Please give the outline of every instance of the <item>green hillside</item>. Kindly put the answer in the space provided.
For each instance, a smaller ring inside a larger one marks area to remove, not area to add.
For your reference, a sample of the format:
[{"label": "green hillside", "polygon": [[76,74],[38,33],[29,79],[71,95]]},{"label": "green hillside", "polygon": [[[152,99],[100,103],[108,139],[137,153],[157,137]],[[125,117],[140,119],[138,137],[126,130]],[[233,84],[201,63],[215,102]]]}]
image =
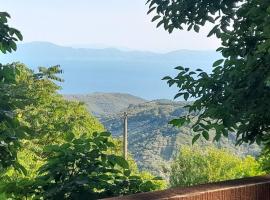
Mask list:
[{"label": "green hillside", "polygon": [[77,100],[85,103],[89,111],[93,113],[96,117],[102,118],[108,115],[113,115],[118,113],[122,110],[127,108],[130,104],[139,104],[147,101],[143,99],[129,94],[115,93],[100,93],[96,92],[91,94],[85,95],[65,95],[66,98],[70,100]]},{"label": "green hillside", "polygon": [[[121,113],[126,110],[129,114],[128,122],[129,144],[129,151],[133,156],[141,169],[149,170],[156,174],[165,177],[169,169],[170,162],[182,145],[191,145],[191,141],[193,136],[188,126],[180,129],[175,128],[168,124],[168,121],[181,115],[185,114],[185,109],[182,107],[187,103],[183,102],[175,102],[167,100],[158,100],[139,103],[134,96],[134,100],[129,99],[130,105],[121,110],[128,102],[124,93],[121,98],[120,98],[121,94],[118,94],[118,98],[119,102],[117,104],[111,103],[112,107],[108,106],[106,111],[107,115],[104,115],[104,110],[103,105],[109,105],[111,98],[106,99],[107,96],[111,97],[111,95],[101,93],[97,96],[95,96],[96,103],[91,99],[74,96],[72,97],[78,99],[87,103],[89,110],[95,110],[94,114],[98,117],[107,129],[116,137],[121,137],[122,133],[123,125]],[[228,139],[223,139],[218,143],[214,143],[216,146],[228,149],[234,153],[240,155],[257,155],[261,149],[258,146],[254,145],[249,146],[245,145],[241,145],[241,147],[235,147],[234,143],[235,139],[234,135],[230,134]],[[196,143],[199,145],[209,145],[213,144],[212,141],[208,142],[202,140]],[[121,99],[125,99],[125,101],[121,103]],[[122,110],[117,114],[115,112]],[[98,113],[99,109],[102,113]],[[102,97],[100,100],[98,96]],[[136,102],[133,104],[130,102]]]}]

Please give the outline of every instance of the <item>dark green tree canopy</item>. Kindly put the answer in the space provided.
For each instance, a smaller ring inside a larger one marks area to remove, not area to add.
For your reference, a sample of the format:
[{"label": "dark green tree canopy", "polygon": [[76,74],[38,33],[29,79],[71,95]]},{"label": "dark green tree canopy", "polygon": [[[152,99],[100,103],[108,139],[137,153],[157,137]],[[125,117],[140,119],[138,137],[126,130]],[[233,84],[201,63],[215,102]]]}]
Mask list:
[{"label": "dark green tree canopy", "polygon": [[[179,92],[174,98],[182,96],[186,99],[195,99],[194,104],[187,106],[189,109],[189,115],[181,117],[170,122],[176,126],[180,126],[186,122],[190,122],[192,118],[196,118],[196,122],[192,124],[192,129],[198,133],[194,138],[193,143],[202,135],[205,139],[209,139],[208,130],[214,130],[216,134],[214,139],[219,140],[222,135],[227,136],[229,131],[236,132],[238,137],[238,143],[247,142],[251,143],[264,141],[269,144],[270,140],[269,134],[270,130],[270,19],[270,0],[249,0],[245,1],[229,0],[219,0],[215,1],[205,0],[149,0],[149,13],[155,11],[157,15],[151,21],[159,20],[157,26],[163,25],[163,27],[171,33],[174,29],[183,29],[186,27],[188,31],[193,28],[197,33],[205,23],[213,23],[213,27],[208,36],[214,35],[221,40],[221,47],[217,49],[225,58],[214,62],[212,73],[208,74],[199,69],[195,71],[179,66],[175,68],[180,71],[176,77],[164,77],[170,86],[175,85],[179,88]],[[198,113],[197,118],[194,113]]]},{"label": "dark green tree canopy", "polygon": [[10,15],[8,13],[4,12],[0,12],[0,51],[4,53],[9,52],[16,51],[17,47],[16,43],[17,41],[21,41],[23,38],[21,32],[16,29],[11,27],[7,24],[8,20],[9,17],[10,19]]},{"label": "dark green tree canopy", "polygon": [[[20,125],[18,121],[14,116],[13,110],[14,112],[15,107],[24,105],[25,99],[20,98],[18,93],[20,89],[24,88],[20,86],[14,89],[14,84],[16,81],[16,75],[19,71],[12,65],[4,65],[0,64],[0,144],[0,171],[12,165],[18,169],[24,169],[16,162],[16,153],[19,146],[18,139],[15,135],[15,131],[16,135],[22,137],[24,134],[25,129]],[[10,27],[7,23],[10,16],[7,12],[0,12],[0,51],[3,53],[15,51],[17,48],[16,42],[23,39],[22,35],[17,29]],[[18,98],[15,101],[15,95]]]}]

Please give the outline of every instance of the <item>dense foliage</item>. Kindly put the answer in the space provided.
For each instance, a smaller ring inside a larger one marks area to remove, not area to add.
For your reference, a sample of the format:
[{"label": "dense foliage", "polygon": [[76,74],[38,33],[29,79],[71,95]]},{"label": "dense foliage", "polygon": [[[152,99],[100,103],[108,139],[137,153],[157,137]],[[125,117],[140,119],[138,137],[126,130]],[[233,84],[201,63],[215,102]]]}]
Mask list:
[{"label": "dense foliage", "polygon": [[[20,166],[24,173],[23,175],[15,168],[10,165],[3,168],[0,174],[1,178],[0,189],[6,196],[14,199],[33,198],[37,199],[41,198],[52,199],[64,198],[69,199],[78,199],[89,197],[93,199],[103,197],[147,191],[157,189],[161,189],[164,185],[161,180],[156,180],[153,176],[146,178],[141,175],[134,166],[130,168],[129,163],[120,156],[119,143],[115,140],[106,132],[101,132],[105,129],[95,118],[91,116],[82,103],[65,100],[62,96],[57,93],[59,87],[50,79],[60,80],[55,74],[62,71],[56,66],[46,69],[41,67],[39,73],[34,73],[22,64],[14,63],[6,66],[12,67],[16,73],[12,94],[18,91],[20,99],[24,100],[22,106],[12,107],[12,112],[18,124],[18,130],[26,133],[22,136],[18,137],[18,148],[14,152],[16,160],[16,166]],[[14,96],[15,102],[19,101],[18,96]],[[3,94],[7,94],[9,91],[3,90]],[[13,131],[17,134],[21,133]]]},{"label": "dense foliage", "polygon": [[[27,162],[22,157],[33,153],[30,152],[40,152],[43,146],[53,142],[63,140],[73,134],[78,134],[82,132],[86,132],[90,134],[95,131],[102,131],[103,127],[96,119],[88,114],[88,113],[80,103],[65,101],[56,91],[60,88],[47,77],[58,79],[51,74],[60,72],[59,66],[55,66],[35,74],[24,65],[17,63],[2,66],[4,70],[10,69],[16,73],[14,75],[15,79],[14,83],[4,87],[1,94],[5,97],[1,98],[6,104],[2,103],[0,104],[6,106],[8,101],[10,104],[10,112],[13,120],[16,120],[17,124],[17,128],[9,129],[10,131],[7,137],[13,137],[17,143],[14,153],[14,158],[30,170],[37,169],[29,164],[32,162]],[[7,163],[8,159],[3,160]],[[23,145],[23,149],[19,147]],[[19,150],[18,157],[17,155],[18,149]],[[5,151],[1,151],[2,155]],[[2,123],[6,123],[4,120]],[[1,135],[3,138],[4,134]]]},{"label": "dense foliage", "polygon": [[85,135],[78,138],[73,138],[70,142],[66,142],[61,145],[50,145],[46,147],[44,153],[49,154],[45,164],[38,170],[39,175],[35,179],[29,180],[25,179],[21,179],[17,188],[13,186],[18,181],[11,182],[5,186],[5,191],[10,194],[14,198],[22,199],[25,197],[37,199],[95,199],[104,197],[117,196],[123,194],[129,194],[158,189],[160,189],[160,184],[156,184],[160,181],[152,177],[146,180],[135,174],[130,170],[128,162],[121,157],[116,155],[107,153],[108,150],[115,147],[114,143],[110,141],[110,134],[106,132],[94,133],[92,137],[88,137]]},{"label": "dense foliage", "polygon": [[[11,66],[2,66],[0,63],[0,145],[0,172],[4,169],[12,165],[18,169],[23,170],[23,168],[18,164],[16,155],[19,145],[19,137],[24,137],[24,127],[21,126],[15,116],[14,117],[13,109],[17,107],[23,107],[25,99],[20,98],[19,92],[24,89],[22,88],[14,87],[14,83],[16,82],[15,74],[18,72]],[[4,12],[0,12],[0,50],[2,53],[11,52],[17,49],[16,41],[22,40],[22,36],[20,32],[16,29],[9,26],[7,22],[10,17],[8,13]]]},{"label": "dense foliage", "polygon": [[[40,98],[41,96],[46,97],[49,92],[40,88],[44,82],[45,85],[49,80],[46,78],[48,73],[49,72],[58,73],[58,68],[57,66],[49,68],[47,71],[40,71],[38,77],[29,70],[22,65],[17,63],[12,63],[14,64],[1,65],[0,72],[0,76],[1,80],[0,85],[0,132],[1,132],[0,137],[1,146],[0,147],[0,173],[8,167],[12,166],[19,169],[25,173],[25,169],[18,163],[17,153],[21,146],[21,141],[24,139],[38,137],[38,133],[33,130],[28,124],[23,123],[21,119],[24,114],[24,111],[27,110],[29,105],[35,107],[41,102]],[[50,89],[54,89],[58,88],[52,84]]]},{"label": "dense foliage", "polygon": [[200,148],[196,146],[190,147],[186,146],[181,148],[179,154],[174,161],[171,167],[170,181],[171,187],[180,186],[189,186],[193,185],[220,181],[233,179],[252,176],[261,175],[264,173],[261,168],[260,164],[256,161],[254,157],[248,156],[244,158],[239,157],[235,155],[228,151],[211,147],[204,148]]},{"label": "dense foliage", "polygon": [[270,58],[270,0],[246,0],[248,1],[234,0],[227,1],[189,0],[148,0],[149,6],[149,13],[155,10],[157,15],[152,20],[159,20],[158,26],[163,25],[165,29],[171,32],[175,29],[182,29],[187,27],[187,31],[193,29],[197,32],[207,23],[212,23],[213,27],[208,36],[214,35],[221,40],[221,47],[216,50],[222,54],[225,59],[217,60],[213,65],[213,69],[212,73],[208,74],[199,69],[195,72],[188,69],[180,66],[175,68],[180,72],[175,78],[165,77],[170,86],[175,84],[179,89],[179,93],[174,97],[177,98],[181,96],[185,99],[196,99],[193,105],[188,106],[189,110],[189,114],[173,121],[174,125],[180,126],[194,118],[194,112],[199,114],[197,121],[192,125],[192,129],[198,134],[194,137],[193,143],[202,135],[205,139],[209,139],[208,130],[214,130],[216,134],[215,140],[219,140],[223,136],[227,136],[229,131],[236,132],[239,144],[246,142],[252,143],[256,141],[258,144],[262,141],[269,142],[270,119],[270,72],[269,68]]},{"label": "dense foliage", "polygon": [[9,52],[15,51],[17,48],[16,42],[19,41],[21,41],[23,39],[22,34],[18,30],[14,28],[9,26],[7,22],[8,22],[8,18],[10,18],[10,15],[6,12],[0,12],[0,51],[4,53]]},{"label": "dense foliage", "polygon": [[[0,198],[23,199],[94,199],[135,193],[165,188],[164,182],[146,172],[140,173],[132,159],[127,161],[120,156],[119,149],[119,142],[112,138],[99,122],[88,113],[84,105],[78,102],[66,101],[58,92],[59,88],[55,82],[63,80],[57,76],[62,72],[58,65],[48,68],[40,67],[39,72],[35,73],[19,62],[0,66]],[[267,141],[265,137],[269,130],[269,73],[265,65],[269,63],[269,2],[264,0],[252,0],[239,4],[235,1],[208,3],[204,0],[199,2],[150,0],[150,11],[156,9],[158,14],[153,20],[163,17],[158,25],[164,24],[165,29],[171,31],[175,28],[182,28],[180,24],[189,24],[188,30],[193,29],[198,32],[201,25],[207,21],[220,23],[212,29],[209,35],[216,34],[222,41],[223,46],[219,49],[225,58],[214,63],[213,73],[209,75],[203,72],[190,72],[188,68],[176,67],[181,72],[176,78],[166,77],[170,85],[177,84],[181,91],[176,97],[182,96],[186,99],[194,97],[198,99],[191,105],[187,105],[190,114],[171,122],[175,125],[182,125],[194,118],[194,112],[199,111],[199,117],[192,127],[195,132],[201,132],[195,136],[194,141],[202,134],[204,138],[209,139],[208,131],[214,129],[216,133],[215,140],[219,140],[222,134],[227,137],[229,131],[236,131],[240,142]],[[190,185],[194,184],[260,174],[259,164],[252,158],[241,159],[215,149],[207,149],[203,153],[194,150],[182,149],[172,168],[171,185]],[[8,13],[0,12],[0,51],[4,53],[16,50],[16,41],[23,39],[19,31],[7,25]],[[233,21],[233,27],[229,26]]]},{"label": "dense foliage", "polygon": [[[54,83],[63,80],[56,75],[62,72],[59,66],[55,66],[48,68],[40,67],[39,72],[35,73],[19,62],[0,66],[0,156],[0,198],[5,199],[9,198],[14,199],[92,199],[159,189],[165,186],[163,181],[146,173],[140,174],[133,160],[125,161],[119,154],[119,142],[110,137],[109,133],[105,132],[103,127],[95,118],[91,116],[82,103],[65,100],[57,91],[61,88]],[[8,13],[0,13],[0,25],[1,31],[0,40],[1,52],[16,50],[16,41],[23,38],[19,31],[8,26],[7,21]]]},{"label": "dense foliage", "polygon": [[[139,168],[145,170],[149,171],[168,180],[169,176],[170,163],[179,152],[179,148],[185,145],[191,145],[192,138],[194,133],[190,130],[190,126],[185,125],[180,129],[168,124],[168,121],[178,117],[180,115],[185,115],[188,111],[183,107],[188,104],[185,102],[178,102],[166,100],[156,100],[149,102],[141,103],[137,105],[130,105],[126,110],[129,114],[128,118],[129,130],[129,151],[134,157]],[[258,156],[261,150],[259,146],[255,144],[250,145],[246,144],[242,144],[241,146],[235,146],[235,135],[230,132],[228,138],[223,138],[218,142],[207,141],[202,138],[195,143],[199,146],[204,146],[213,145],[220,148],[226,149],[239,156],[243,157],[247,155]],[[105,116],[100,117],[101,122],[106,128],[109,131],[116,137],[121,137],[123,129],[121,114],[115,115],[109,115],[109,113]],[[88,103],[89,107],[92,107],[91,97],[86,97],[81,101]],[[210,137],[213,138],[215,134],[210,132]],[[95,96],[96,102],[100,99]]]}]

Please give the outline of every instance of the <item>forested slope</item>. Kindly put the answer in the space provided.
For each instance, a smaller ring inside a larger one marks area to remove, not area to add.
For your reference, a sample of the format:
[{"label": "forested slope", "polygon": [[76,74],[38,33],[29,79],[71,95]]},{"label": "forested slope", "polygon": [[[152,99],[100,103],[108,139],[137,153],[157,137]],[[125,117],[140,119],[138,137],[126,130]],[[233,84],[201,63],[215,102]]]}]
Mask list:
[{"label": "forested slope", "polygon": [[[156,100],[152,101],[139,103],[138,101],[129,101],[137,103],[131,104],[117,114],[113,111],[118,110],[113,107],[111,113],[107,112],[107,115],[102,115],[98,113],[94,113],[101,121],[108,130],[116,137],[121,137],[123,130],[122,112],[126,110],[129,114],[128,121],[129,147],[129,151],[134,157],[141,169],[146,169],[163,176],[168,172],[170,162],[176,154],[181,146],[186,145],[191,145],[193,134],[187,126],[180,129],[171,126],[167,123],[172,119],[184,114],[186,112],[183,106],[187,103],[181,102],[175,102],[167,100]],[[235,138],[233,134],[230,134],[228,139],[223,139],[219,142],[213,144],[216,146],[228,149],[234,153],[240,155],[257,155],[260,150],[258,146],[254,145],[249,146],[245,145],[241,145],[240,147],[235,147],[234,142]],[[91,104],[91,101],[87,101],[87,98],[76,98],[87,103],[89,110],[100,105],[97,104]],[[197,143],[197,145],[211,145],[212,141],[207,142],[202,140]],[[123,99],[125,99],[126,94],[123,94]]]},{"label": "forested slope", "polygon": [[99,93],[97,92],[92,94],[70,95],[65,95],[66,98],[70,100],[76,100],[85,103],[89,111],[95,115],[96,116],[100,118],[104,117],[108,115],[113,115],[118,113],[124,109],[125,109],[131,104],[139,104],[147,101],[143,99],[129,94],[113,93]]}]

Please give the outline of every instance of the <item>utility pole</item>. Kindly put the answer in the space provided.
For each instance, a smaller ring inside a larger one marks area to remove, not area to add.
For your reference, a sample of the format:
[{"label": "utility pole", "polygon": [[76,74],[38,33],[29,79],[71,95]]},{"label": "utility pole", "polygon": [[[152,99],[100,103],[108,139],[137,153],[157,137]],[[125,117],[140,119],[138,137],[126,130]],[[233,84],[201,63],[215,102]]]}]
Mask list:
[{"label": "utility pole", "polygon": [[124,112],[124,121],[123,136],[123,157],[127,160],[128,144],[128,117],[127,112]]}]

